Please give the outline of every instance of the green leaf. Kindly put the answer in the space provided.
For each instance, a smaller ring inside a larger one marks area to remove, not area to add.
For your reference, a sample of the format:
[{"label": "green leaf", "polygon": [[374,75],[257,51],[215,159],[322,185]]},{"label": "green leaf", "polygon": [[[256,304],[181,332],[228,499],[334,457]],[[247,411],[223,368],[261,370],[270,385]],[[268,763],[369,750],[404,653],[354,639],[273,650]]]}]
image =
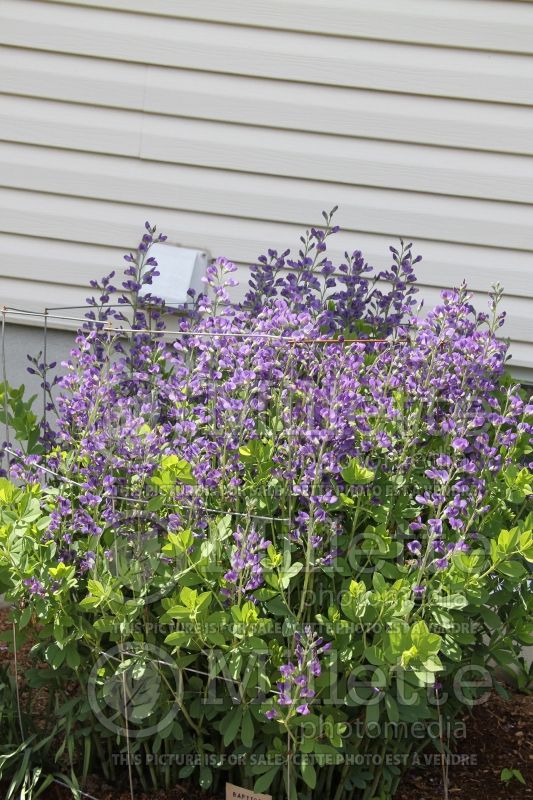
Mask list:
[{"label": "green leaf", "polygon": [[190,548],[193,542],[193,537],[192,532],[188,529],[176,533],[172,532],[168,532],[168,538],[170,542],[178,552],[184,552]]},{"label": "green leaf", "polygon": [[442,661],[441,663],[440,659],[434,656],[432,656],[423,660],[423,665],[426,670],[430,672],[440,672],[443,668]]},{"label": "green leaf", "polygon": [[409,647],[411,640],[408,624],[404,622],[399,622],[393,625],[387,635],[388,642],[388,646],[393,656],[396,657]]},{"label": "green leaf", "polygon": [[379,723],[380,713],[380,703],[375,701],[373,696],[371,700],[366,706],[365,721],[365,726],[368,727]]},{"label": "green leaf", "polygon": [[396,723],[399,721],[400,717],[398,706],[393,696],[389,694],[385,694],[385,706],[388,718],[392,723]]},{"label": "green leaf", "polygon": [[514,528],[510,530],[501,530],[498,536],[497,544],[500,551],[507,554],[513,551],[517,546],[519,539],[519,528]]},{"label": "green leaf", "polygon": [[526,782],[520,770],[518,769],[512,769],[513,777],[521,783],[521,784],[526,785]]},{"label": "green leaf", "polygon": [[6,478],[0,478],[0,503],[8,504],[12,501],[17,490],[14,484]]},{"label": "green leaf", "polygon": [[155,512],[161,509],[165,502],[165,495],[156,495],[150,499],[146,505],[146,510],[150,512]]},{"label": "green leaf", "polygon": [[530,562],[533,562],[533,531],[529,530],[525,530],[520,534],[519,544],[519,548],[520,552],[525,559]]},{"label": "green leaf", "polygon": [[301,764],[301,771],[303,779],[306,784],[310,789],[314,789],[316,786],[316,772],[314,766],[310,763],[304,759]]},{"label": "green leaf", "polygon": [[431,597],[432,602],[441,607],[449,609],[461,609],[469,605],[466,596],[460,593],[456,593],[446,596],[441,596],[435,595]]},{"label": "green leaf", "polygon": [[279,766],[275,766],[270,768],[264,773],[255,781],[254,788],[254,792],[261,793],[266,792],[270,787],[274,779],[277,775],[281,767]]},{"label": "green leaf", "polygon": [[92,609],[97,607],[101,603],[100,599],[95,597],[88,596],[83,598],[79,601],[78,606],[82,609]]},{"label": "green leaf", "polygon": [[180,595],[180,599],[184,606],[191,610],[195,610],[197,603],[197,599],[198,595],[197,591],[185,585],[181,590]]},{"label": "green leaf", "polygon": [[209,644],[215,647],[225,647],[227,643],[225,636],[221,632],[217,631],[211,631],[206,635],[206,639]]},{"label": "green leaf", "polygon": [[182,631],[175,631],[166,636],[164,642],[167,644],[174,647],[179,647],[182,645],[187,643],[191,638],[189,633]]},{"label": "green leaf", "polygon": [[223,742],[226,747],[234,741],[240,729],[243,715],[243,707],[239,705],[239,706],[233,708],[225,715],[220,724],[220,729],[223,734]]},{"label": "green leaf", "polygon": [[190,619],[195,609],[180,605],[175,605],[177,606],[173,606],[167,610],[164,616],[169,618],[184,619]]},{"label": "green leaf", "polygon": [[254,738],[254,725],[251,713],[247,708],[243,715],[241,730],[241,739],[243,744],[247,749],[251,749],[253,744]]},{"label": "green leaf", "polygon": [[496,569],[498,572],[506,577],[517,581],[524,577],[527,573],[526,569],[523,565],[516,561],[507,560],[497,565]]},{"label": "green leaf", "polygon": [[98,598],[103,598],[106,593],[104,587],[100,581],[92,579],[89,579],[87,583],[87,587],[91,595]]},{"label": "green leaf", "polygon": [[284,589],[288,588],[291,580],[298,575],[303,568],[303,564],[299,562],[295,562],[286,568],[284,568],[281,574],[281,584]]},{"label": "green leaf", "polygon": [[383,651],[376,646],[372,645],[365,648],[364,652],[364,656],[367,661],[371,664],[375,666],[381,666],[385,663],[385,659]]},{"label": "green leaf", "polygon": [[526,468],[519,469],[518,466],[513,464],[506,468],[504,472],[504,478],[508,487],[507,498],[510,502],[517,504],[522,503],[529,495],[533,494],[533,474]]},{"label": "green leaf", "polygon": [[454,662],[460,662],[462,658],[462,651],[459,645],[452,636],[447,635],[444,638],[441,645],[441,649],[444,654]]},{"label": "green leaf", "polygon": [[47,661],[54,669],[58,669],[64,661],[65,657],[65,651],[59,647],[60,646],[53,642],[47,646],[45,656]]},{"label": "green leaf", "polygon": [[67,665],[72,669],[76,670],[79,666],[81,662],[81,657],[78,651],[77,646],[75,642],[70,642],[65,649],[66,661]]},{"label": "green leaf", "polygon": [[491,609],[485,606],[480,607],[479,612],[485,623],[489,628],[493,630],[497,630],[502,628],[502,622],[499,616]]},{"label": "green leaf", "polygon": [[19,629],[23,629],[27,625],[31,618],[32,610],[31,606],[26,606],[23,611],[19,619],[18,624]]},{"label": "green leaf", "polygon": [[520,783],[526,786],[526,782],[520,770],[519,769],[515,769],[503,768],[500,774],[500,781],[507,783],[514,779]]},{"label": "green leaf", "polygon": [[341,472],[342,477],[345,482],[351,485],[365,485],[370,483],[374,480],[375,474],[372,470],[368,469],[362,465],[355,458],[351,458],[347,466]]},{"label": "green leaf", "polygon": [[440,647],[441,637],[437,634],[430,633],[426,624],[422,619],[411,628],[411,635],[412,641],[416,648],[423,657],[428,655],[437,653]]},{"label": "green leaf", "polygon": [[194,772],[195,768],[194,764],[190,765],[187,765],[181,768],[179,772],[179,778],[185,779],[189,778],[192,774]]},{"label": "green leaf", "polygon": [[192,471],[190,463],[185,460],[180,458],[174,454],[162,458],[162,470],[170,470],[176,482],[190,484],[194,484],[195,481],[192,475]]},{"label": "green leaf", "polygon": [[213,774],[211,769],[208,765],[204,765],[200,767],[200,775],[199,782],[200,786],[203,790],[207,790],[211,786],[213,779]]},{"label": "green leaf", "polygon": [[453,629],[455,625],[454,621],[452,616],[446,612],[440,609],[433,609],[431,613],[435,621],[441,628],[448,629]]},{"label": "green leaf", "polygon": [[207,612],[212,599],[212,593],[209,591],[201,593],[198,597],[196,605],[196,609],[199,613],[203,613]]}]

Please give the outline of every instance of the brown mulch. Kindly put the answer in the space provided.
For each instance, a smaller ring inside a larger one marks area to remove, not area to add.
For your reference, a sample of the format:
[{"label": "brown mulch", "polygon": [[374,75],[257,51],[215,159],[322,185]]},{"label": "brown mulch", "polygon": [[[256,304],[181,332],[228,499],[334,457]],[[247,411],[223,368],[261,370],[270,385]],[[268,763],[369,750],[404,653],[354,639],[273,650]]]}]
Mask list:
[{"label": "brown mulch", "polygon": [[[476,707],[472,715],[465,720],[467,736],[456,744],[456,753],[465,757],[465,764],[449,765],[449,800],[516,800],[533,797],[533,695],[513,694],[508,701],[494,693],[487,703]],[[415,768],[405,776],[395,800],[443,800],[441,766]],[[525,786],[514,779],[506,785],[500,781],[500,774],[504,768],[520,770],[526,782]]]},{"label": "brown mulch", "polygon": [[[522,800],[533,797],[533,695],[515,693],[506,701],[494,692],[488,702],[475,708],[473,713],[465,719],[467,736],[456,743],[455,753],[463,759],[463,763],[449,764],[449,800]],[[431,764],[413,768],[404,777],[395,800],[443,800],[442,767],[431,759]],[[183,782],[171,789],[147,794],[140,791],[135,794],[135,800],[222,800]],[[107,785],[101,778],[93,777],[84,788],[85,792],[100,800],[130,800],[129,790],[119,790]],[[43,800],[70,800],[71,792],[56,785],[43,795]],[[499,778],[504,768],[520,770],[526,782],[525,786],[515,780],[505,784]],[[29,664],[28,645],[18,655],[19,672],[21,677]],[[0,631],[10,628],[6,609],[0,609]],[[12,659],[12,655],[0,644],[0,662]]]},{"label": "brown mulch", "polygon": [[[212,795],[208,795],[192,786],[184,784],[180,784],[169,790],[163,790],[149,793],[135,792],[135,800],[220,800]],[[91,778],[84,788],[85,792],[99,800],[132,800],[129,790],[118,791],[97,778]],[[72,800],[72,795],[69,790],[56,786],[41,796],[43,800]]]}]

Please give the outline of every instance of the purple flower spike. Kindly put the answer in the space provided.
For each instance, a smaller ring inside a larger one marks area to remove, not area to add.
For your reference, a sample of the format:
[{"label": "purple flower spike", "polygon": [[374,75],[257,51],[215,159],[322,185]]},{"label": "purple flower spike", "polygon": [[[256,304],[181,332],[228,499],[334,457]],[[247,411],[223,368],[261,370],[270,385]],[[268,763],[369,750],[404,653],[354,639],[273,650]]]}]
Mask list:
[{"label": "purple flower spike", "polygon": [[295,630],[294,637],[294,651],[296,656],[297,666],[291,660],[280,666],[278,671],[284,680],[277,683],[279,694],[276,699],[279,706],[290,706],[296,709],[297,713],[305,715],[310,713],[309,702],[317,695],[311,685],[314,678],[320,676],[322,669],[319,658],[332,648],[332,642],[327,642],[314,631],[310,625],[306,625],[303,632]]},{"label": "purple flower spike", "polygon": [[[327,213],[325,227],[306,231],[294,252],[270,249],[256,260],[244,302],[230,302],[238,267],[220,256],[205,270],[205,293],[190,291],[186,306],[170,309],[147,290],[157,288],[157,262],[151,247],[165,239],[149,221],[143,230],[137,250],[125,255],[124,274],[113,287],[113,273],[93,282],[85,320],[57,381],[39,356],[30,361],[31,373],[40,379],[50,417],[32,454],[10,458],[9,470],[19,483],[34,486],[45,478],[52,492],[41,492],[45,529],[31,529],[48,561],[22,563],[25,599],[52,620],[55,588],[66,595],[70,587],[48,579],[49,560],[77,572],[69,603],[87,594],[87,582],[113,576],[113,585],[129,577],[128,556],[152,570],[138,594],[155,596],[174,576],[180,592],[189,584],[202,594],[195,621],[231,619],[240,653],[265,633],[271,655],[268,677],[274,682],[265,719],[291,721],[297,715],[323,712],[321,689],[333,652],[315,628],[331,629],[307,595],[324,596],[340,582],[336,563],[355,556],[354,573],[378,557],[370,550],[352,551],[352,541],[371,528],[395,537],[410,531],[402,548],[406,563],[398,565],[411,605],[429,599],[431,584],[448,583],[450,565],[488,534],[496,497],[515,493],[510,484],[529,485],[515,474],[530,461],[527,442],[533,433],[531,402],[504,375],[507,344],[499,338],[500,314],[477,314],[465,287],[443,292],[437,306],[421,317],[415,310],[416,278],[410,244],[393,249],[390,267],[375,273],[358,249],[345,253],[343,263],[334,263],[328,242],[336,229]],[[302,622],[289,645],[277,627],[282,615]],[[383,577],[392,595],[402,593],[390,571]],[[525,518],[527,496],[512,511]],[[340,661],[349,650],[340,635]],[[137,580],[123,596],[137,596]],[[268,534],[276,544],[269,554]],[[213,592],[206,598],[201,583]]]},{"label": "purple flower spike", "polygon": [[225,587],[225,592],[231,594],[238,592],[254,600],[253,592],[263,584],[263,569],[261,563],[263,552],[271,545],[270,541],[262,539],[254,528],[246,532],[239,526],[233,535],[236,546],[230,558],[231,568],[224,576],[225,581],[231,586]]}]

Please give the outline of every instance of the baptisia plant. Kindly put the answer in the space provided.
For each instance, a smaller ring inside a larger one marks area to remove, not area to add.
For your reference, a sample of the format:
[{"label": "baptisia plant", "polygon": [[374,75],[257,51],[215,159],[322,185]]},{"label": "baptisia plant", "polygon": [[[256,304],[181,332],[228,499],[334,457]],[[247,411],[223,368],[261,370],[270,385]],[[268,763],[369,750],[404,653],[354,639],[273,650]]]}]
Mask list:
[{"label": "baptisia plant", "polygon": [[[461,729],[457,716],[487,696],[492,666],[520,668],[520,646],[533,643],[527,586],[533,543],[531,448],[533,408],[503,370],[508,346],[497,336],[503,322],[497,289],[486,312],[477,312],[465,287],[443,292],[440,303],[423,318],[415,316],[415,264],[410,245],[392,249],[392,268],[376,274],[356,250],[335,266],[326,249],[337,229],[327,213],[324,228],[308,230],[295,257],[270,249],[252,269],[247,295],[240,305],[229,302],[235,266],[225,258],[215,260],[206,274],[206,291],[183,309],[170,311],[158,298],[138,293],[158,272],[149,247],[161,238],[149,224],[138,251],[130,254],[122,289],[114,287],[112,274],[93,286],[99,292],[55,388],[45,365],[34,362],[49,392],[48,421],[38,441],[14,425],[21,441],[8,445],[9,465],[1,485],[0,582],[12,609],[17,647],[29,640],[37,667],[26,674],[30,688],[45,687],[56,719],[57,763],[45,762],[76,789],[92,770],[102,770],[108,779],[152,788],[188,778],[215,792],[227,781],[281,798],[392,798],[403,770],[428,743],[444,755]],[[21,733],[11,733],[6,747],[12,758],[28,728],[21,703]],[[22,396],[5,393],[4,413],[17,417],[12,407]],[[51,735],[47,720],[39,720],[36,736]]]}]

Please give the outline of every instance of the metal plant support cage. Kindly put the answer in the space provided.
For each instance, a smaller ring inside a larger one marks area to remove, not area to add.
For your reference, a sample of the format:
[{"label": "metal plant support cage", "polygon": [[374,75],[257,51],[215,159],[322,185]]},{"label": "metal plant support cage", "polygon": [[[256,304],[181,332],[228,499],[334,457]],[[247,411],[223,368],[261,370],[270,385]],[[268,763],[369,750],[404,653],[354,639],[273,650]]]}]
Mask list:
[{"label": "metal plant support cage", "polygon": [[[359,344],[391,347],[406,339],[366,338],[294,338],[272,334],[237,332],[202,332],[171,330],[142,329],[117,325],[107,321],[93,320],[75,315],[75,311],[88,308],[88,305],[45,308],[41,311],[4,306],[0,310],[2,317],[1,328],[2,378],[4,385],[8,383],[6,359],[6,324],[10,321],[41,320],[43,331],[43,362],[45,366],[44,383],[46,378],[50,323],[72,330],[73,336],[83,326],[92,325],[110,336],[123,337],[134,334],[150,335],[156,337],[182,337],[235,338],[260,341],[269,340],[286,341],[288,349],[298,345],[311,345],[315,347],[336,344],[343,346]],[[234,517],[251,524],[254,519],[267,523],[283,522],[290,528],[292,524],[291,504],[286,516],[266,516],[229,509],[201,508],[209,514]],[[12,446],[6,413],[5,438],[7,445],[3,449],[9,466],[10,460],[19,457]],[[67,483],[82,485],[37,463],[34,467],[44,475],[49,474],[55,478]],[[130,800],[136,800],[132,776],[130,740],[127,732],[125,736],[130,777]],[[179,670],[226,682],[226,677],[179,666]],[[19,718],[22,734],[22,719],[18,694],[18,681],[16,639],[13,635],[15,651],[14,664]],[[123,502],[143,503],[139,498],[116,497]],[[46,424],[46,389],[43,388],[43,419]],[[78,789],[80,795],[91,800],[101,799]],[[59,778],[53,777],[54,782],[66,788],[71,788]],[[106,304],[102,308],[124,307],[117,304]],[[288,772],[293,768],[289,757],[286,768]],[[124,649],[121,653],[121,658],[129,654]],[[107,653],[101,652],[100,657],[107,657]],[[286,640],[289,649],[289,639],[287,635]],[[294,796],[287,800],[297,800]],[[290,407],[292,415],[292,397]],[[5,404],[4,412],[8,411]],[[290,745],[289,735],[287,740]]]}]

